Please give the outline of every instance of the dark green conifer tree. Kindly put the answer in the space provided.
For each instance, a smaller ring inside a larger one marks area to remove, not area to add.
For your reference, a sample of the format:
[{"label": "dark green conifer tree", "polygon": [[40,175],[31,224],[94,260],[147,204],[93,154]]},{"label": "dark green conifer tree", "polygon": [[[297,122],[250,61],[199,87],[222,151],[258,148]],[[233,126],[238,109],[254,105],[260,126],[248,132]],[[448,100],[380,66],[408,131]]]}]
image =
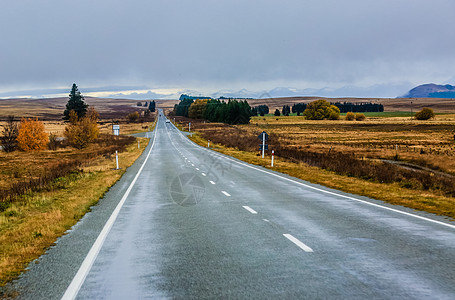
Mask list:
[{"label": "dark green conifer tree", "polygon": [[74,83],[72,87],[71,91],[69,95],[69,99],[66,105],[66,108],[64,112],[64,116],[63,119],[68,120],[69,120],[69,115],[71,110],[74,110],[79,118],[80,118],[84,117],[87,111],[88,105],[84,102],[84,98],[83,96],[78,89],[77,85]]}]

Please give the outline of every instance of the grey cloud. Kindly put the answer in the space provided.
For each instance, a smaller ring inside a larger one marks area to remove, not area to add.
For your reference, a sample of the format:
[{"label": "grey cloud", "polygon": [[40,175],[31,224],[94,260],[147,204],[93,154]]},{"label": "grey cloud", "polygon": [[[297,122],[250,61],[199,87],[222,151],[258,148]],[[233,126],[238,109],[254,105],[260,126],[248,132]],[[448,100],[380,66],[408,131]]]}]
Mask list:
[{"label": "grey cloud", "polygon": [[194,88],[202,91],[208,86],[219,89],[248,88],[257,89],[266,82],[277,85],[289,83],[302,89],[315,87],[393,85],[407,80],[416,84],[452,78],[455,65],[455,19],[452,15],[455,10],[455,2],[450,0],[425,1],[421,0],[384,0],[310,1],[292,0],[278,2],[269,0],[255,1],[186,1],[164,0],[149,1],[89,0],[71,1],[54,0],[46,1],[21,0],[17,1],[3,1],[0,5],[0,34],[2,38],[0,62],[0,91],[18,87],[25,89],[50,88],[70,85],[75,81],[81,88],[113,85]]}]

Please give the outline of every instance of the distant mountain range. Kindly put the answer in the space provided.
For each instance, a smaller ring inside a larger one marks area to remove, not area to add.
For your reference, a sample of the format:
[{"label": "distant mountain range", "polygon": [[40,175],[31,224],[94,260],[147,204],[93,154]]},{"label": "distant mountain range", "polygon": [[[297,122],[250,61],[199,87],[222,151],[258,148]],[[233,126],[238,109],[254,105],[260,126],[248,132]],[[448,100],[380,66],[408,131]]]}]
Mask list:
[{"label": "distant mountain range", "polygon": [[429,84],[423,84],[412,89],[406,94],[401,97],[408,98],[455,98],[455,86],[449,85],[450,84],[445,85]]},{"label": "distant mountain range", "polygon": [[349,86],[339,87],[337,88],[329,87],[317,89],[310,88],[302,89],[291,87],[276,87],[270,90],[261,92],[244,89],[236,91],[226,90],[222,90],[208,95],[214,98],[224,97],[231,98],[255,98],[259,99],[268,98],[291,97],[306,96],[333,97],[361,97],[393,98],[407,90],[414,85],[410,84],[412,83],[404,82],[403,83],[389,84],[380,84],[367,87]]}]

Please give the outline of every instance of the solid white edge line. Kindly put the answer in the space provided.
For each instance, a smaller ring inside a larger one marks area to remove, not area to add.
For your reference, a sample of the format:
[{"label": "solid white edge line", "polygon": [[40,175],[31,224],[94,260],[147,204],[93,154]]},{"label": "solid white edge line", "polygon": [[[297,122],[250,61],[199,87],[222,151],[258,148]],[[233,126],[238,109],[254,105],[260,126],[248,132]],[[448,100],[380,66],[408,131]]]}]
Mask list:
[{"label": "solid white edge line", "polygon": [[248,211],[253,214],[257,214],[257,211],[256,211],[248,206],[241,206]]},{"label": "solid white edge line", "polygon": [[299,240],[290,234],[283,234],[283,236],[284,236],[299,247],[306,252],[313,252],[313,249],[309,247]]},{"label": "solid white edge line", "polygon": [[153,142],[149,151],[142,165],[127,190],[107,221],[105,225],[95,241],[75,276],[63,295],[61,299],[67,300],[71,299],[75,299],[93,264],[97,256],[119,213],[133,187],[138,178],[142,171],[150,155],[155,143],[157,132],[155,132]]},{"label": "solid white edge line", "polygon": [[[292,182],[311,189],[328,194],[347,199],[355,201],[372,206],[395,212],[401,214],[423,220],[455,229],[455,225],[453,225],[421,216],[399,210],[378,204],[359,199],[349,196],[339,194],[308,185],[309,184],[302,183],[265,170],[260,169],[254,166],[236,160],[221,154],[213,150],[207,149],[195,143],[188,139],[185,140],[189,141],[193,145],[211,153],[215,156],[229,160],[236,163],[261,172],[280,178],[287,181]],[[184,138],[183,134],[180,132],[182,138]]]},{"label": "solid white edge line", "polygon": [[230,197],[231,195],[225,191],[221,191],[225,196]]}]

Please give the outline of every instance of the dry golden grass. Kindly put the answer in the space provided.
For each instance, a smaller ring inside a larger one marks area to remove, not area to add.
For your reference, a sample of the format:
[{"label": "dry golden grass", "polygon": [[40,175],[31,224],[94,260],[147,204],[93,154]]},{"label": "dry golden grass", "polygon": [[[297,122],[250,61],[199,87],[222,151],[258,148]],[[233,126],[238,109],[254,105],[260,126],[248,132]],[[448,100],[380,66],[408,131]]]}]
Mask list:
[{"label": "dry golden grass", "polygon": [[427,121],[418,121],[407,118],[368,118],[364,121],[318,121],[306,120],[302,117],[253,117],[250,125],[239,126],[239,128],[250,131],[265,131],[276,134],[288,143],[297,147],[303,147],[312,151],[336,151],[346,153],[354,153],[359,156],[375,159],[391,159],[396,156],[406,161],[423,163],[428,166],[432,166],[455,175],[455,115],[439,115],[436,119]]},{"label": "dry golden grass", "polygon": [[[455,174],[455,144],[454,139],[455,115],[445,115],[429,121],[412,121],[408,118],[383,118],[368,119],[362,122],[350,121],[312,121],[306,120],[302,117],[253,117],[250,125],[234,126],[243,130],[255,138],[255,134],[264,130],[292,147],[315,152],[325,152],[334,151],[354,154],[358,157],[376,160],[398,158],[402,160],[437,169],[446,173]],[[273,169],[308,181],[347,192],[386,201],[390,203],[455,218],[455,199],[435,190],[417,190],[402,187],[399,183],[380,183],[358,178],[344,176],[299,162],[285,159],[275,156],[275,165]],[[213,146],[219,151],[250,163],[270,167],[270,158],[262,159],[254,152],[241,151],[218,144]],[[218,124],[194,124],[193,129],[202,132]],[[194,134],[192,140],[205,147],[208,142],[198,134]]]},{"label": "dry golden grass", "polygon": [[0,287],[15,278],[22,272],[29,262],[43,254],[45,250],[54,243],[56,239],[72,226],[85,214],[122,175],[125,171],[139,156],[148,144],[148,139],[140,138],[140,150],[135,143],[129,146],[127,151],[119,154],[122,170],[115,170],[115,158],[99,157],[84,168],[84,172],[67,176],[58,181],[65,188],[37,193],[30,193],[21,197],[21,202],[16,202],[4,212],[0,213]]}]

